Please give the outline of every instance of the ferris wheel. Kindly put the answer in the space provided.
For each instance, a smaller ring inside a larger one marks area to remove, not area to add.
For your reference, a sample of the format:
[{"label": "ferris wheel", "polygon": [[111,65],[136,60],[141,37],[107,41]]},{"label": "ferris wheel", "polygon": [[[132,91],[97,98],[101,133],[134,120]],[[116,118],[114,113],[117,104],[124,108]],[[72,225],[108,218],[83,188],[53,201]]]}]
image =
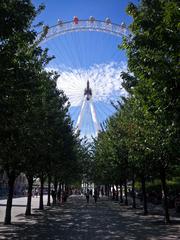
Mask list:
[{"label": "ferris wheel", "polygon": [[48,70],[54,70],[58,72],[60,76],[57,83],[57,87],[63,90],[69,99],[70,105],[70,114],[74,124],[75,130],[80,129],[81,135],[87,137],[96,136],[101,128],[103,122],[116,111],[112,104],[114,102],[120,101],[121,97],[126,95],[125,91],[121,86],[122,79],[120,77],[121,71],[126,69],[126,65],[122,58],[124,57],[117,47],[122,39],[122,36],[128,36],[128,30],[125,24],[115,24],[111,22],[110,18],[107,18],[103,21],[97,20],[92,16],[85,20],[80,20],[76,15],[72,21],[63,22],[62,20],[58,20],[57,24],[51,27],[47,26],[43,26],[43,30],[37,37],[42,47],[49,49],[49,53],[55,57],[48,66]]}]

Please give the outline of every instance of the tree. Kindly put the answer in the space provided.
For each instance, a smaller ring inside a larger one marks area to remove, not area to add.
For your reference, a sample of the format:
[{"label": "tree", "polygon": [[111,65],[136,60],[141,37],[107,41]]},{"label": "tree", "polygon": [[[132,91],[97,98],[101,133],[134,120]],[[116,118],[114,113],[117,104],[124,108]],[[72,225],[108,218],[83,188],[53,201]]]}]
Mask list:
[{"label": "tree", "polygon": [[0,37],[0,77],[1,75],[0,88],[1,93],[0,100],[0,123],[0,133],[1,137],[0,144],[0,164],[7,173],[9,180],[9,191],[5,219],[5,224],[11,224],[11,211],[13,192],[14,181],[17,176],[22,171],[25,160],[22,146],[25,140],[25,131],[26,113],[29,109],[31,105],[31,97],[37,89],[38,82],[36,81],[38,73],[43,65],[48,59],[46,56],[46,52],[44,52],[38,47],[34,45],[36,34],[31,28],[31,24],[35,17],[43,7],[41,5],[37,11],[29,0],[17,1],[1,1],[0,8],[0,26],[1,30]]},{"label": "tree", "polygon": [[[131,86],[131,93],[140,104],[140,111],[146,123],[145,130],[146,128],[144,139],[152,154],[151,159],[156,167],[158,166],[159,172],[158,172],[162,182],[162,187],[164,194],[165,220],[169,222],[167,195],[166,177],[175,161],[179,159],[179,153],[178,148],[180,136],[179,132],[180,128],[179,121],[180,117],[179,113],[180,107],[180,97],[178,91],[180,87],[178,61],[179,57],[179,34],[178,30],[179,24],[177,20],[179,19],[179,2],[176,0],[169,1],[161,0],[143,0],[138,7],[131,2],[126,10],[133,18],[133,22],[130,27],[132,35],[125,39],[121,47],[127,51],[129,72],[133,73],[134,77],[133,79],[124,75],[124,86]],[[141,139],[138,143],[142,143]],[[146,129],[151,129],[151,132]]]}]

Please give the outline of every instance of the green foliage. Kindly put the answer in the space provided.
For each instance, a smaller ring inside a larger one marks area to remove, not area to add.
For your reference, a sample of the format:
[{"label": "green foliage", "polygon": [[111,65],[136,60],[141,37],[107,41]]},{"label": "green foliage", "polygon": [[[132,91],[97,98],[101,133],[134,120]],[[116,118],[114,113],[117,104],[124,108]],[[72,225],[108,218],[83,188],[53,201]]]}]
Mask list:
[{"label": "green foliage", "polygon": [[36,33],[31,24],[44,7],[41,4],[37,10],[29,0],[24,0],[6,1],[2,0],[0,6],[0,74],[1,78],[0,85],[0,133],[1,137],[0,142],[0,166],[10,175],[12,171],[16,176],[21,172],[25,172],[27,176],[39,176],[43,173],[44,176],[51,175],[63,181],[70,181],[69,179],[77,179],[80,164],[79,163],[79,136],[74,133],[71,120],[68,114],[68,107],[67,98],[64,93],[56,88],[57,73],[53,72],[47,72],[45,69],[47,63],[53,58],[48,56],[48,49],[42,50],[36,41]]},{"label": "green foliage", "polygon": [[[126,50],[128,61],[128,71],[122,73],[123,82],[123,86],[129,94],[123,105],[114,117],[111,118],[103,132],[98,137],[95,143],[94,157],[95,161],[95,165],[98,170],[97,176],[102,180],[103,177],[111,183],[124,178],[130,179],[133,175],[138,179],[142,177],[148,179],[154,179],[161,178],[162,183],[166,179],[178,174],[180,155],[180,96],[179,91],[180,87],[179,48],[179,1],[175,0],[170,1],[162,0],[144,0],[137,6],[130,2],[126,12],[133,17],[133,21],[130,27],[131,33],[128,37],[123,39],[123,42],[120,48]],[[166,186],[162,184],[164,192],[166,191]]]},{"label": "green foliage", "polygon": [[168,189],[170,193],[174,193],[174,195],[178,195],[176,194],[180,193],[180,179],[176,178],[173,179],[168,181],[167,180],[168,188]]},{"label": "green foliage", "polygon": [[[147,193],[155,192],[161,195],[162,191],[161,181],[158,179],[156,179],[152,181],[147,181],[146,186]],[[168,192],[172,195],[172,193],[175,197],[179,192],[180,194],[180,179],[178,178],[173,178],[172,180],[168,180],[167,183]],[[135,188],[137,191],[141,191],[141,183],[137,181],[135,184]]]},{"label": "green foliage", "polygon": [[161,194],[162,190],[161,183],[159,180],[156,180],[152,182],[147,182],[146,187],[147,193],[153,192],[153,191],[157,193]]},{"label": "green foliage", "polygon": [[38,74],[41,69],[44,62],[43,57],[41,60],[42,51],[40,48],[33,46],[33,42],[35,39],[35,33],[30,29],[30,25],[36,15],[35,9],[29,1],[2,1],[0,7],[1,24],[0,43],[0,77],[1,75],[0,88],[1,95],[0,98],[0,123],[0,133],[1,137],[0,146],[0,155],[1,163],[8,174],[13,171],[17,171],[16,176],[22,169],[25,161],[22,146],[25,140],[25,124],[27,120],[27,112],[30,110],[31,100],[34,95],[39,84],[38,81]]},{"label": "green foliage", "polygon": [[[129,4],[127,11],[134,19],[130,27],[132,31],[132,37],[125,39],[122,48],[126,49],[128,56],[128,63],[129,71],[133,73],[138,82],[134,85],[132,79],[128,78],[128,74],[123,75],[125,84],[129,86],[131,81],[134,87],[129,93],[133,96],[131,100],[132,121],[136,124],[135,135],[138,146],[142,146],[144,150],[148,150],[144,155],[148,154],[152,162],[147,164],[156,170],[157,166],[161,169],[166,169],[170,170],[175,161],[178,161],[180,151],[178,147],[179,141],[179,114],[180,100],[178,90],[180,88],[178,63],[179,49],[179,35],[178,22],[179,16],[178,5],[178,1],[169,1],[159,0],[157,1],[143,1],[138,7],[133,4]],[[143,129],[141,137],[140,129]]]}]

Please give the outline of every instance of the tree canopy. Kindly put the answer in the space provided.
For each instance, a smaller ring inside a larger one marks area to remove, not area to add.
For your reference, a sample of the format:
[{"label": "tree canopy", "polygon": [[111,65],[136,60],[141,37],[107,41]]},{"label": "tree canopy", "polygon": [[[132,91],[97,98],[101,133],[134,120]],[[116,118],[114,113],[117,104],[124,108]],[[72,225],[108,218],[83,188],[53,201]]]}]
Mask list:
[{"label": "tree canopy", "polygon": [[101,170],[102,174],[107,164],[112,178],[117,179],[114,175],[115,170],[111,166],[116,160],[118,163],[115,167],[118,171],[119,176],[125,174],[125,178],[131,179],[132,173],[144,179],[143,181],[149,177],[154,178],[161,178],[164,201],[166,222],[170,221],[167,206],[167,191],[166,178],[172,176],[172,171],[175,166],[179,165],[180,157],[179,147],[180,139],[180,97],[179,92],[180,86],[179,75],[179,24],[178,20],[180,16],[179,11],[179,1],[174,0],[170,1],[162,0],[143,0],[137,5],[130,3],[127,9],[127,13],[133,17],[133,23],[129,26],[131,33],[128,37],[124,38],[123,42],[119,48],[126,50],[128,61],[128,67],[127,72],[122,72],[123,86],[128,93],[128,95],[117,114],[110,119],[105,130],[99,136],[95,145],[95,157],[97,164],[101,162]]}]

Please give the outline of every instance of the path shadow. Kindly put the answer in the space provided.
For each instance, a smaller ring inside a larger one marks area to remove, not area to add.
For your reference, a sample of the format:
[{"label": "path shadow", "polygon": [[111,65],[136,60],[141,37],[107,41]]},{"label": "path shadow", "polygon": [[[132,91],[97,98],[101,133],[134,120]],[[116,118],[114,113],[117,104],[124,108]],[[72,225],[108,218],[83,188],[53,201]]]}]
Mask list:
[{"label": "path shadow", "polygon": [[0,235],[5,237],[0,239],[7,239],[11,240],[15,239],[24,240],[36,239],[41,240],[49,239],[56,240],[113,240],[119,239],[126,240],[144,240],[148,239],[175,240],[179,230],[179,220],[173,225],[169,225],[161,224],[161,215],[158,223],[158,219],[154,219],[153,223],[153,216],[148,217],[136,214],[131,211],[123,211],[120,206],[119,212],[118,210],[113,208],[108,201],[103,201],[102,199],[95,205],[92,201],[87,205],[84,198],[72,198],[63,206],[54,206],[50,208],[47,208],[43,211],[35,210],[32,216],[26,218],[27,222],[20,222],[25,218],[22,214],[18,215],[19,222],[12,224],[12,226],[0,226]]}]

